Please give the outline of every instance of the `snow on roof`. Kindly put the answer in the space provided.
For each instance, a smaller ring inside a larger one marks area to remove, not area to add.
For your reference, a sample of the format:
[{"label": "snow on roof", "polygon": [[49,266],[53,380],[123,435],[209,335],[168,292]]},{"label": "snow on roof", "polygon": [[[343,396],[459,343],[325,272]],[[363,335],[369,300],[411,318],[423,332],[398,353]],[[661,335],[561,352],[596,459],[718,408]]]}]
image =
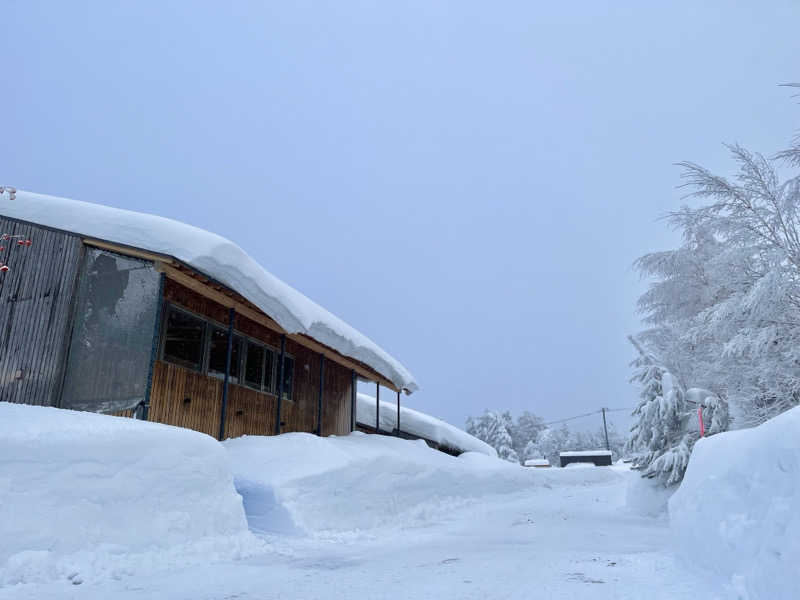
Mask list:
[{"label": "snow on roof", "polygon": [[549,460],[542,458],[537,459],[528,459],[524,461],[524,466],[550,466]]},{"label": "snow on roof", "polygon": [[413,376],[401,363],[364,335],[267,271],[233,242],[213,233],[167,218],[69,199],[18,191],[15,200],[0,202],[0,215],[109,242],[125,245],[176,258],[240,294],[267,314],[289,333],[304,334],[347,356],[368,365],[399,388],[412,392],[419,388]]},{"label": "snow on roof", "polygon": [[[444,446],[463,452],[477,452],[491,456],[496,458],[497,453],[491,446],[460,429],[446,422],[421,412],[405,407],[401,403],[400,426],[401,431],[416,436],[433,441],[440,445]],[[356,414],[357,422],[369,427],[375,428],[376,414],[376,398],[362,393],[358,393]],[[396,429],[397,421],[397,412],[396,403],[381,400],[380,405],[380,430],[390,432]]]},{"label": "snow on roof", "polygon": [[611,456],[611,451],[605,450],[587,450],[585,451],[570,451],[560,452],[560,456],[569,457],[601,456]]}]

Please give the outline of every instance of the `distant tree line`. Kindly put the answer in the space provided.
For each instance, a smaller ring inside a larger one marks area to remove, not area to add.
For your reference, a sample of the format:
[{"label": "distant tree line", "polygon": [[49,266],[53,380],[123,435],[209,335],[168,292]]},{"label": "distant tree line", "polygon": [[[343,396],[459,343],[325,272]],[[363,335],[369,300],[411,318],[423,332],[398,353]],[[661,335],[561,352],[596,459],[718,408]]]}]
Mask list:
[{"label": "distant tree line", "polygon": [[[503,412],[486,410],[482,415],[469,418],[466,423],[466,431],[494,448],[502,459],[523,464],[527,459],[546,458],[553,465],[559,465],[559,453],[563,451],[597,450],[606,448],[604,431],[602,427],[591,432],[570,430],[566,423],[557,428],[548,427],[541,418],[525,410],[515,421],[508,411]],[[608,431],[609,446],[614,460],[622,457],[627,442],[616,430],[613,424],[609,424]]]}]

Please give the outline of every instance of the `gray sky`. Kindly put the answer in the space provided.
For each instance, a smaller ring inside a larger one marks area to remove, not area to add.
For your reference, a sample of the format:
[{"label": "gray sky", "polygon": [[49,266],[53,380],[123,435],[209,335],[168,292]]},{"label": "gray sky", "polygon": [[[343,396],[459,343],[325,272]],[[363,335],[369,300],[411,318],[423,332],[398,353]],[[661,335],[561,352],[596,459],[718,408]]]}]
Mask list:
[{"label": "gray sky", "polygon": [[655,219],[680,203],[678,160],[692,160],[726,173],[731,167],[721,141],[737,141],[768,154],[784,147],[800,122],[796,99],[777,83],[800,80],[799,3],[730,2],[614,3],[474,2],[283,2],[183,3],[29,2],[0,0],[0,184],[164,215],[215,231],[237,242],[268,269],[371,337],[411,368],[423,388],[406,402],[458,425],[486,408],[530,410],[552,420],[605,406],[632,406],[636,394],[627,381],[632,353],[624,336],[638,328],[634,301],[643,288],[629,266],[639,254],[672,245],[676,237]]}]

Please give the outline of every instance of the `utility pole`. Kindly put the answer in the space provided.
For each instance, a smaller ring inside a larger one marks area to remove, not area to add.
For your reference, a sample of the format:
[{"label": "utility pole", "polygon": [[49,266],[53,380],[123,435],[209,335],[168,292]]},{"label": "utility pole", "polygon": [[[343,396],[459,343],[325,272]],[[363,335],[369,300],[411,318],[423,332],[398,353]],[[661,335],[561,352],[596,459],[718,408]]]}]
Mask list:
[{"label": "utility pole", "polygon": [[606,407],[602,408],[603,421],[605,440],[606,448],[609,452],[610,451],[610,447],[608,437],[608,435],[606,417],[606,409],[607,411]]}]

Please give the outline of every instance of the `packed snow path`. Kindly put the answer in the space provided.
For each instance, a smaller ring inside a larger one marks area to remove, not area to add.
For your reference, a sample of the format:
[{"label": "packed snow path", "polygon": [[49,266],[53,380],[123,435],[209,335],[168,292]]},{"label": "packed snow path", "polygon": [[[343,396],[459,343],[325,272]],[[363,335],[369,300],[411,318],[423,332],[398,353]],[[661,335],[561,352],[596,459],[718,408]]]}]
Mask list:
[{"label": "packed snow path", "polygon": [[[576,482],[577,475],[589,474],[591,469],[568,469],[526,473],[543,481],[534,494],[529,491],[487,496],[447,512],[447,516],[420,527],[388,527],[375,531],[323,538],[300,535],[265,535],[268,550],[263,554],[241,561],[218,563],[73,585],[63,582],[0,589],[0,599],[135,599],[151,598],[209,600],[293,598],[440,598],[645,599],[718,598],[721,589],[678,564],[668,550],[668,533],[666,521],[630,515],[625,508],[626,472],[605,481]],[[563,475],[565,486],[556,484]]]}]

